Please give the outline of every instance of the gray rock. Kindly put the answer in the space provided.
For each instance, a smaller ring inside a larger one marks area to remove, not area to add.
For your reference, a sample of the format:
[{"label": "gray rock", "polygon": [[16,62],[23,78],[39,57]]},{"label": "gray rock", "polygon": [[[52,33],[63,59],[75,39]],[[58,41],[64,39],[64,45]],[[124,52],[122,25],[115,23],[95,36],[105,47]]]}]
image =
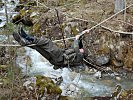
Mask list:
[{"label": "gray rock", "polygon": [[108,63],[110,59],[110,56],[106,55],[102,54],[104,55],[97,56],[96,59],[96,64],[99,65],[104,65]]}]

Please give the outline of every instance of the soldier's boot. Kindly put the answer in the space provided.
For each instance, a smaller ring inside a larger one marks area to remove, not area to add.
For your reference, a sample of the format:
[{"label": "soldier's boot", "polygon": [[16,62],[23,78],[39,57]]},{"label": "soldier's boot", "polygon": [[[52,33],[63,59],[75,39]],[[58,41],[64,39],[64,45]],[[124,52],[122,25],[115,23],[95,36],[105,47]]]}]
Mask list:
[{"label": "soldier's boot", "polygon": [[25,46],[30,44],[30,42],[20,36],[17,32],[13,32],[13,36],[14,38],[20,45]]},{"label": "soldier's boot", "polygon": [[29,41],[30,42],[32,42],[36,39],[32,36],[31,36],[24,31],[22,27],[19,27],[18,32],[21,37]]}]

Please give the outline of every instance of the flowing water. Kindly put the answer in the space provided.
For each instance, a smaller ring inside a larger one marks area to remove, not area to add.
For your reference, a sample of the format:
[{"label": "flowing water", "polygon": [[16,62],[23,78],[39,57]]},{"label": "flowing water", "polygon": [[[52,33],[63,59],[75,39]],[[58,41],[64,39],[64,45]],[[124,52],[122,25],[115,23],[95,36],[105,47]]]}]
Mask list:
[{"label": "flowing water", "polygon": [[[60,86],[63,91],[62,95],[76,95],[79,93],[85,96],[110,96],[111,94],[115,89],[116,85],[121,85],[123,89],[128,89],[133,88],[132,80],[130,80],[123,78],[120,80],[116,80],[116,78],[112,76],[113,77],[109,76],[106,78],[97,79],[95,76],[95,74],[92,74],[84,72],[80,73],[72,72],[67,68],[60,69],[56,70],[53,69],[53,65],[52,65],[36,51],[32,49],[28,48],[24,48],[26,49],[26,55],[28,55],[31,59],[32,67],[29,66],[28,65],[26,69],[26,64],[23,58],[19,57],[17,61],[17,62],[21,67],[23,71],[25,74],[28,73],[28,75],[32,76],[33,75],[39,74],[47,76],[52,78],[53,79],[58,78],[62,76],[63,80],[63,81]],[[28,72],[26,70],[27,68]]]}]

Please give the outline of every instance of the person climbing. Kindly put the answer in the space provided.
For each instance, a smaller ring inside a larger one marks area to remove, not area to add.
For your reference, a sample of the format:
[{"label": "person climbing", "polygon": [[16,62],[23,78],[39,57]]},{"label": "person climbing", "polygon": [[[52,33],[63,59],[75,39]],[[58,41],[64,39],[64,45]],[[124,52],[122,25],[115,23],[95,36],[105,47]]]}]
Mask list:
[{"label": "person climbing", "polygon": [[51,40],[44,37],[43,38],[39,38],[31,36],[24,31],[22,27],[20,27],[18,31],[19,32],[13,32],[13,36],[14,38],[20,45],[29,47],[36,50],[37,51],[44,57],[52,64],[56,66],[58,66],[58,68],[63,67],[72,66],[81,65],[83,61],[84,60],[82,59],[86,57],[88,52],[87,53],[87,49],[84,49],[81,41],[79,41],[80,35],[76,35],[74,42],[74,44],[73,48],[70,48],[65,50],[58,47],[54,44]]}]

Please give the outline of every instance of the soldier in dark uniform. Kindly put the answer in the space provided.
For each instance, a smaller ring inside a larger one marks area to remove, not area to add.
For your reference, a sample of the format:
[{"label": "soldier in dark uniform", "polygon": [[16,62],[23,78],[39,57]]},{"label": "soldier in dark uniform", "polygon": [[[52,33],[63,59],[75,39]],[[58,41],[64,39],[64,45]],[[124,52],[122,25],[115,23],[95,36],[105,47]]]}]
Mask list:
[{"label": "soldier in dark uniform", "polygon": [[[36,50],[52,64],[59,67],[67,67],[68,65],[70,66],[74,66],[79,65],[83,62],[83,58],[87,55],[87,50],[85,53],[85,51],[82,47],[81,45],[79,48],[79,39],[80,35],[77,35],[75,40],[74,43],[74,48],[72,48],[65,50],[58,47],[49,39],[43,38],[39,38],[28,35],[21,27],[20,30],[18,32],[14,32],[13,35],[14,39],[21,45],[23,46],[27,46],[31,48]],[[81,41],[80,44],[82,45]],[[34,44],[36,45],[31,45]]]}]

